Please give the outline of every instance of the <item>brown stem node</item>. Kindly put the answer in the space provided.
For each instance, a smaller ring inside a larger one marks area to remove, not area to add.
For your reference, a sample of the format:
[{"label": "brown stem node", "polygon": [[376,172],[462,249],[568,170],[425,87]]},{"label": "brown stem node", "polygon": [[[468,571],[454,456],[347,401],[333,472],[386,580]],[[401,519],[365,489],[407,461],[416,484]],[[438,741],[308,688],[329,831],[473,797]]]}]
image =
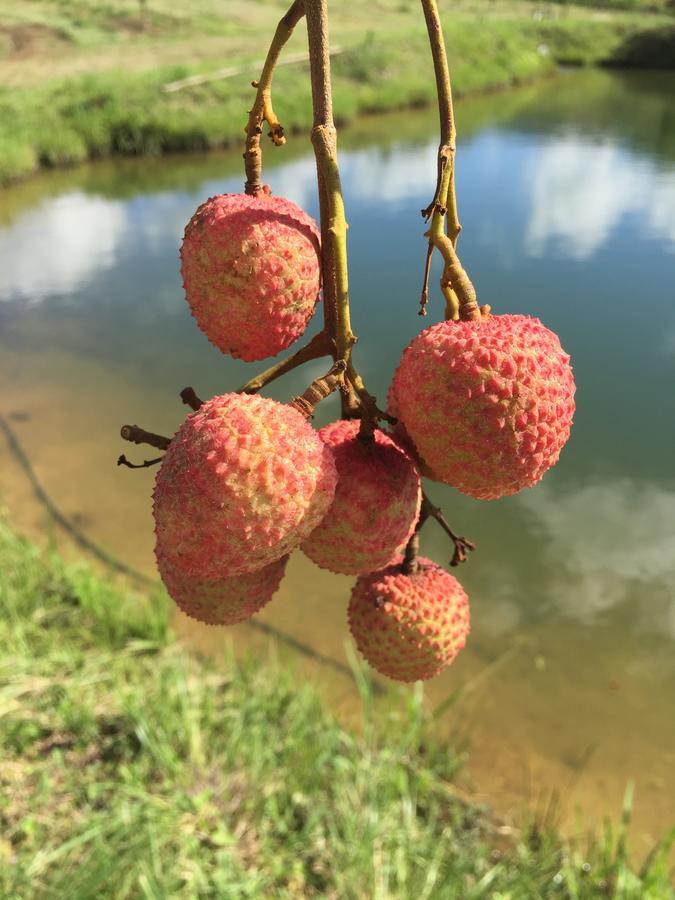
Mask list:
[{"label": "brown stem node", "polygon": [[165,451],[171,443],[171,439],[154,433],[148,432],[136,425],[123,425],[120,431],[121,437],[125,440],[137,444],[146,444]]},{"label": "brown stem node", "polygon": [[301,396],[295,397],[289,405],[296,409],[303,415],[308,418],[312,416],[316,406],[336,389],[341,388],[344,383],[346,364],[343,360],[338,360],[326,375],[314,381]]},{"label": "brown stem node", "polygon": [[185,404],[195,411],[198,411],[203,404],[203,402],[196,394],[192,387],[188,386],[180,392],[180,397],[184,404]]}]

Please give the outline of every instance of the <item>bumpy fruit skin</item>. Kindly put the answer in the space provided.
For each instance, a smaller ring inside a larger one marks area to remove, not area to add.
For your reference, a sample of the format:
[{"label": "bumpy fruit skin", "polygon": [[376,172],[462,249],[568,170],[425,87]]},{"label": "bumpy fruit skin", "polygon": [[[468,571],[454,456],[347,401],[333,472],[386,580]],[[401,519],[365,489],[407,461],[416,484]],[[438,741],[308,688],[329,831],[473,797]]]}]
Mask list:
[{"label": "bumpy fruit skin", "polygon": [[477,322],[444,321],[421,332],[404,351],[391,386],[390,403],[397,411],[405,430],[433,477],[477,499],[494,499],[515,493],[540,481],[545,471],[555,464],[569,436],[575,407],[574,400],[575,386],[568,355],[562,350],[558,337],[535,318],[520,315],[489,316]]},{"label": "bumpy fruit skin", "polygon": [[279,586],[288,560],[288,555],[257,571],[223,578],[209,579],[187,575],[173,565],[157,546],[156,556],[159,573],[168,593],[184,613],[200,622],[211,625],[233,625],[245,621],[265,606],[272,598]]},{"label": "bumpy fruit skin", "polygon": [[359,577],[352,592],[348,613],[350,629],[359,650],[369,664],[382,674],[394,680],[408,682],[431,678],[449,664],[464,646],[470,630],[470,620],[468,598],[461,585],[454,577],[428,559],[420,557],[418,571],[409,575],[401,573],[400,560],[379,571]]},{"label": "bumpy fruit skin", "polygon": [[186,227],[181,250],[181,270],[186,297],[196,322],[211,342],[223,352],[246,361],[259,360],[278,353],[287,347],[303,333],[316,307],[320,288],[320,246],[319,231],[313,219],[291,201],[263,194],[253,197],[242,194],[227,194],[210,198],[198,208]]},{"label": "bumpy fruit skin", "polygon": [[254,571],[270,564],[296,548],[320,522],[333,500],[337,475],[332,455],[306,419],[293,408],[259,396],[227,394],[207,400],[198,411],[188,416],[172,440],[158,472],[153,497],[157,540],[170,562],[186,574],[206,578],[221,578]]},{"label": "bumpy fruit skin", "polygon": [[418,517],[421,501],[421,478],[413,459],[387,435],[379,430],[375,430],[373,443],[365,444],[358,438],[360,422],[356,420],[338,420],[321,429],[318,434],[333,455],[338,474],[338,481],[334,500],[324,520],[301,546],[304,553],[318,565],[337,573],[356,574],[372,571],[386,565],[412,534]]}]

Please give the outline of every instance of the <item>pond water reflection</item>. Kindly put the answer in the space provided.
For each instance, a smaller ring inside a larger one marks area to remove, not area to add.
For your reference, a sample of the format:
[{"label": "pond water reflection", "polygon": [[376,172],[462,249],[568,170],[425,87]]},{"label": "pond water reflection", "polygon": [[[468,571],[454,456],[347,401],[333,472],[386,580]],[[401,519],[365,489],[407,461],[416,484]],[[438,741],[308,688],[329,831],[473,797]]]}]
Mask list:
[{"label": "pond water reflection", "polygon": [[[578,409],[570,443],[542,484],[515,497],[484,504],[432,484],[428,492],[480,549],[458,573],[472,599],[473,632],[469,644],[452,668],[425,688],[433,705],[460,689],[437,726],[472,745],[468,773],[485,797],[506,811],[556,789],[563,794],[563,815],[570,828],[579,802],[588,821],[617,811],[627,778],[635,776],[638,848],[675,819],[675,468],[675,125],[672,75],[565,73],[547,84],[459,104],[458,194],[462,222],[461,253],[481,295],[496,310],[536,314],[559,334],[575,365]],[[222,357],[193,325],[182,295],[176,254],[183,228],[197,204],[208,195],[242,189],[239,153],[167,160],[116,161],[46,176],[4,192],[0,209],[0,410],[23,444],[41,481],[62,512],[90,538],[145,574],[153,574],[150,496],[153,473],[116,470],[119,424],[132,420],[159,432],[173,433],[184,415],[177,394],[188,383],[203,397],[237,387],[253,368]],[[424,252],[420,211],[433,191],[437,119],[428,110],[360,122],[341,137],[341,161],[350,229],[350,275],[359,367],[371,389],[383,399],[402,348],[420,328],[417,306]],[[260,619],[344,664],[349,579],[322,572],[297,553],[278,597]],[[304,142],[295,137],[282,152],[268,153],[271,187],[316,214],[314,163]],[[0,490],[14,522],[31,532],[44,531],[46,517],[7,446],[0,443]],[[353,685],[330,669],[300,661],[348,719],[358,708]],[[326,367],[319,361],[275,384],[268,394],[286,400]],[[223,632],[202,630],[179,619],[178,626],[195,645],[217,651]],[[425,554],[447,562],[449,548],[429,524],[422,543]],[[261,635],[244,626],[232,630],[238,645],[257,646]],[[336,415],[334,399],[319,408],[317,426]],[[425,325],[441,317],[438,295]]]}]

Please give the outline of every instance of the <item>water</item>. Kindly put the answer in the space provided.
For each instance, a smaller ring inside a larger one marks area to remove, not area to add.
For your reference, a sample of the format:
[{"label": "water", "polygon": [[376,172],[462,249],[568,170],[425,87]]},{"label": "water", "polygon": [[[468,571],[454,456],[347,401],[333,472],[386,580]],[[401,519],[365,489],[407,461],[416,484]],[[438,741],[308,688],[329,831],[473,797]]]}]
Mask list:
[{"label": "water", "polygon": [[[432,707],[451,697],[437,727],[471,748],[468,786],[503,812],[540,805],[558,791],[562,824],[574,831],[578,804],[585,824],[618,810],[627,778],[636,778],[635,838],[638,851],[675,819],[675,468],[675,203],[673,75],[564,74],[547,84],[459,104],[458,197],[462,223],[461,254],[480,295],[495,310],[536,314],[559,334],[574,363],[578,409],[570,443],[542,484],[513,498],[482,504],[434,484],[428,490],[455,526],[480,548],[458,572],[472,600],[473,634],[453,667],[425,688]],[[222,357],[193,325],[182,296],[176,258],[183,227],[197,204],[209,194],[242,189],[239,153],[192,158],[114,162],[42,177],[3,193],[0,209],[0,410],[25,448],[38,477],[60,510],[86,536],[145,574],[153,574],[150,498],[153,472],[116,469],[117,454],[143,459],[143,448],[129,448],[116,436],[123,421],[171,435],[185,414],[177,393],[190,383],[202,397],[234,388],[266,365],[248,366]],[[442,305],[436,288],[428,320],[416,317],[425,245],[420,211],[433,193],[437,124],[432,110],[364,121],[341,136],[341,162],[348,214],[353,323],[360,339],[355,359],[371,390],[383,398],[400,352],[420,327],[440,318]],[[276,600],[259,618],[344,664],[348,636],[344,615],[351,579],[322,573],[298,553]],[[272,188],[317,214],[312,160],[306,143],[295,137],[284,150],[266,154]],[[14,522],[31,533],[44,532],[48,517],[7,445],[0,443],[0,490]],[[358,706],[352,682],[323,664],[301,660],[297,663],[325,692],[348,720]],[[326,365],[317,361],[274,385],[268,394],[282,400],[299,393]],[[178,627],[191,643],[214,652],[225,638],[219,630],[199,629],[179,619]],[[451,552],[432,522],[425,527],[422,550],[443,563]],[[244,625],[230,631],[239,646],[262,647],[269,640]],[[335,402],[327,401],[317,417],[317,425],[336,415]]]}]

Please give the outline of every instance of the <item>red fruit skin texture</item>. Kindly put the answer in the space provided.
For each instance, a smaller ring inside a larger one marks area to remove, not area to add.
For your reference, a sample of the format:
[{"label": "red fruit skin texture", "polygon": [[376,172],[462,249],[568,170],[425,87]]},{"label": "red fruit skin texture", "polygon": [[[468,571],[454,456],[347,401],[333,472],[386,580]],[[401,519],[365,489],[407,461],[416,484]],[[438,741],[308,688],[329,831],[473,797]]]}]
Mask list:
[{"label": "red fruit skin texture", "polygon": [[391,386],[390,403],[397,411],[402,425],[433,478],[477,499],[494,499],[516,493],[539,482],[546,470],[555,464],[569,436],[575,407],[575,387],[569,355],[562,350],[558,337],[535,318],[521,315],[498,315],[475,321],[444,321],[421,332],[404,351]]},{"label": "red fruit skin texture", "polygon": [[453,576],[430,560],[419,556],[419,570],[409,576],[400,571],[400,560],[379,571],[361,576],[353,589],[348,610],[349,626],[359,650],[369,664],[381,674],[396,681],[410,682],[432,678],[451,662],[464,646],[470,630],[469,600],[460,583]]},{"label": "red fruit skin texture", "polygon": [[172,440],[156,476],[153,508],[157,540],[169,562],[186,574],[203,578],[225,578],[263,568],[296,548],[322,520],[333,499],[337,477],[332,455],[307,420],[292,407],[256,395],[224,394],[205,402],[198,411],[188,416]]},{"label": "red fruit skin texture", "polygon": [[264,359],[285,349],[303,333],[317,305],[320,287],[320,238],[317,224],[301,208],[286,199],[263,194],[253,197],[242,194],[226,194],[210,198],[199,207],[186,227],[181,250],[181,272],[187,301],[198,325],[212,343],[224,353],[248,361]]},{"label": "red fruit skin texture", "polygon": [[360,420],[338,420],[320,430],[319,435],[333,455],[338,474],[338,481],[334,500],[323,521],[301,546],[302,551],[319,566],[341,574],[358,574],[372,571],[386,565],[412,534],[419,514],[421,499],[421,480],[419,472],[411,456],[382,431],[375,430],[373,443],[365,444],[358,438]]},{"label": "red fruit skin texture", "polygon": [[234,625],[249,619],[270,601],[280,585],[288,559],[288,555],[257,571],[223,578],[209,579],[187,575],[171,563],[158,546],[155,551],[159,573],[167,591],[180,609],[189,616],[207,625]]}]

